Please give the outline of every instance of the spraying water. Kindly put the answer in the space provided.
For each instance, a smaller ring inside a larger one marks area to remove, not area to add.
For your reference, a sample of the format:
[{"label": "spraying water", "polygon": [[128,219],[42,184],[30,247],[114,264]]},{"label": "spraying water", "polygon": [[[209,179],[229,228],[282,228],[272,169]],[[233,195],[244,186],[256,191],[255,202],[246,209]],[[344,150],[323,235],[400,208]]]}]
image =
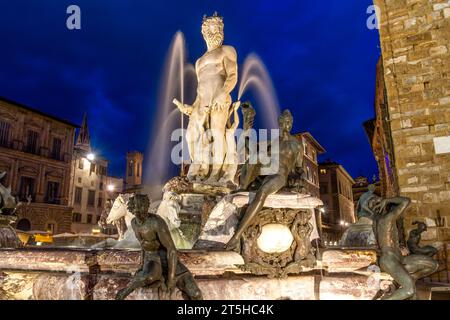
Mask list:
[{"label": "spraying water", "polygon": [[[157,114],[153,128],[151,144],[147,154],[144,183],[148,186],[155,190],[161,190],[161,186],[167,181],[170,176],[170,157],[171,147],[170,138],[173,131],[181,126],[184,126],[182,117],[180,125],[180,116],[176,117],[176,108],[171,101],[176,98],[184,103],[184,85],[186,61],[186,49],[184,36],[182,32],[177,32],[174,37],[167,55],[160,87],[157,108]],[[152,190],[148,190],[152,193]]]},{"label": "spraying water", "polygon": [[242,69],[242,74],[239,87],[238,100],[241,100],[242,96],[248,91],[252,93],[256,100],[257,104],[256,108],[257,112],[257,117],[261,116],[264,128],[269,129],[273,129],[278,128],[278,124],[277,120],[280,113],[278,99],[270,76],[264,64],[256,54],[250,54],[245,60]]},{"label": "spraying water", "polygon": [[[174,175],[174,166],[171,161],[171,152],[173,145],[170,140],[172,132],[177,129],[186,127],[185,119],[171,101],[176,98],[183,103],[194,99],[197,86],[197,78],[194,66],[186,61],[186,47],[183,32],[176,32],[167,55],[159,89],[157,113],[152,131],[150,146],[147,153],[144,183],[146,190],[153,198],[160,197],[162,186]],[[277,128],[277,119],[280,112],[277,97],[269,73],[259,57],[251,53],[244,62],[238,97],[239,101],[249,90],[256,100],[258,113],[261,117],[264,128],[270,129]],[[184,161],[188,159],[187,150],[182,151]]]}]

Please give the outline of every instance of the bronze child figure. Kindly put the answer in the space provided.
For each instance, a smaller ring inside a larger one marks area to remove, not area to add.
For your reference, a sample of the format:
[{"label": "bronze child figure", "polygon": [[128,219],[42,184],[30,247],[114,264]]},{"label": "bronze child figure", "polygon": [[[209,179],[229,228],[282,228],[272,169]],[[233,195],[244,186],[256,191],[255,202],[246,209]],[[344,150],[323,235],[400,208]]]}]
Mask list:
[{"label": "bronze child figure", "polygon": [[426,231],[427,231],[427,225],[424,223],[419,221],[415,221],[411,224],[416,225],[417,225],[417,228],[410,231],[409,236],[407,243],[408,249],[409,249],[411,253],[418,254],[426,255],[427,256],[432,257],[437,254],[438,250],[434,247],[429,245],[421,247],[420,244],[421,238],[421,234]]},{"label": "bronze child figure", "polygon": [[147,195],[135,195],[128,201],[128,210],[136,216],[131,223],[134,232],[141,245],[142,251],[141,266],[128,286],[118,292],[116,299],[120,301],[124,299],[135,290],[142,287],[161,287],[171,291],[175,286],[192,300],[202,300],[202,294],[189,270],[178,260],[176,248],[171,237],[170,232],[164,220],[159,216],[148,212],[150,202]]}]

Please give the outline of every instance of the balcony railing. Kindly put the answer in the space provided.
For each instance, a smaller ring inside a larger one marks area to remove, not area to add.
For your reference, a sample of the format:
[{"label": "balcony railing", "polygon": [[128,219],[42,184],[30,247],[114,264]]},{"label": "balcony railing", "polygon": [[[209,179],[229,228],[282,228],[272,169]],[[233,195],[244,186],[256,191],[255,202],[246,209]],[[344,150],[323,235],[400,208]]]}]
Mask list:
[{"label": "balcony railing", "polygon": [[48,148],[44,147],[39,147],[27,146],[23,141],[17,140],[0,140],[0,147],[1,147],[31,154],[41,156],[45,158],[52,159],[57,161],[70,162],[72,156],[68,153],[54,153],[50,152]]}]

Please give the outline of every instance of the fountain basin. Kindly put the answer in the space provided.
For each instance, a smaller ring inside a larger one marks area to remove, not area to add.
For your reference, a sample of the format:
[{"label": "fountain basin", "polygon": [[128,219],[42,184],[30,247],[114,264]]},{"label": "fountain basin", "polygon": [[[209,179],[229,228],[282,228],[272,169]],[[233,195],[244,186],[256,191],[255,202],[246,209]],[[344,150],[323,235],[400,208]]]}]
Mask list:
[{"label": "fountain basin", "polygon": [[[322,260],[318,261],[317,266],[299,274],[282,279],[251,275],[240,268],[243,263],[242,257],[235,252],[213,251],[198,251],[194,250],[179,252],[179,258],[193,273],[206,300],[225,299],[247,300],[254,299],[287,299],[306,300],[329,299],[371,299],[379,289],[370,283],[373,272],[368,268],[376,262],[376,252],[372,250],[335,249],[322,252]],[[0,250],[0,300],[14,299],[51,300],[71,299],[76,300],[112,300],[117,292],[128,284],[140,264],[140,252],[120,250],[75,250],[46,248],[37,249]],[[142,288],[135,291],[127,299],[134,300],[183,299],[181,294],[178,290],[170,297],[158,295],[158,290]],[[381,273],[381,278],[389,280],[389,276]]]}]

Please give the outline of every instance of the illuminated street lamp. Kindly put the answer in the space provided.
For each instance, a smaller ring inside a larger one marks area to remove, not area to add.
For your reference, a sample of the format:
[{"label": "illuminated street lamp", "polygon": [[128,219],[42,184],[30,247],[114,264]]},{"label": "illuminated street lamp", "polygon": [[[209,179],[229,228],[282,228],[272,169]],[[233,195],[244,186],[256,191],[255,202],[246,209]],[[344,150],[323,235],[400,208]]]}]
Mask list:
[{"label": "illuminated street lamp", "polygon": [[94,161],[95,159],[95,155],[93,153],[89,153],[87,156],[87,159],[90,161]]},{"label": "illuminated street lamp", "polygon": [[115,186],[111,184],[110,183],[107,187],[107,189],[109,192],[113,192],[115,190]]}]

